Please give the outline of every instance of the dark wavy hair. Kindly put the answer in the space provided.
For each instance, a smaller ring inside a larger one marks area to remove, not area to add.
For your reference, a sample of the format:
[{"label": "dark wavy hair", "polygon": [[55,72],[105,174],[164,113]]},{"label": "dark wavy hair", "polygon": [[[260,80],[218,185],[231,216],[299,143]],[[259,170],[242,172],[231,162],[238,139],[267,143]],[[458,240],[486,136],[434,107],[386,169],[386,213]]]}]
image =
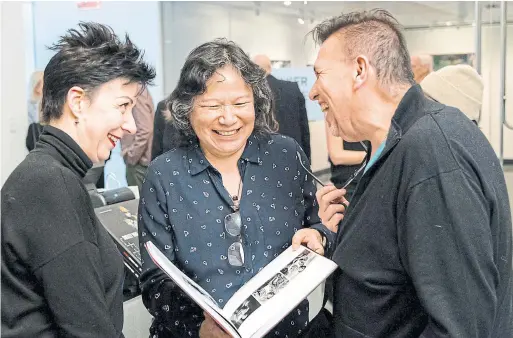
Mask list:
[{"label": "dark wavy hair", "polygon": [[88,96],[92,96],[98,87],[112,80],[120,78],[126,79],[128,83],[140,83],[142,87],[141,92],[155,77],[155,69],[143,61],[144,53],[135,46],[126,34],[124,43],[120,40],[109,26],[91,22],[86,23],[81,22],[78,29],[71,29],[55,44],[49,48],[58,52],[50,60],[44,71],[44,80],[42,104],[42,111],[43,122],[47,123],[51,120],[60,118],[63,112],[63,108],[69,89],[75,86],[79,86],[86,92]]},{"label": "dark wavy hair", "polygon": [[231,65],[239,71],[246,84],[252,88],[254,98],[255,120],[254,135],[267,135],[277,130],[277,123],[274,117],[274,104],[272,92],[267,82],[265,71],[251,61],[248,55],[235,43],[223,38],[204,43],[196,48],[189,54],[181,71],[177,86],[166,101],[166,118],[178,130],[177,141],[182,144],[187,143],[197,138],[190,122],[190,115],[194,106],[194,101],[196,97],[205,93],[208,81],[216,71],[227,65]]}]

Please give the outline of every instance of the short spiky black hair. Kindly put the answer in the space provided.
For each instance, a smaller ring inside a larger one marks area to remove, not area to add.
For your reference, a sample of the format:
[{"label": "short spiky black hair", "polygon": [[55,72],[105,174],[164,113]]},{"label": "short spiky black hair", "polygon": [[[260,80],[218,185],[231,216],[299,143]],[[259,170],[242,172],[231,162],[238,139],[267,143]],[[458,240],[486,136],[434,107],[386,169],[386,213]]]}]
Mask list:
[{"label": "short spiky black hair", "polygon": [[43,115],[43,122],[47,123],[51,120],[60,118],[69,89],[77,85],[91,95],[96,88],[112,80],[120,78],[126,79],[128,83],[140,83],[144,89],[155,77],[155,69],[143,61],[144,52],[140,50],[132,43],[127,34],[124,42],[120,40],[109,26],[91,22],[86,23],[81,22],[78,29],[71,29],[55,44],[49,48],[58,52],[50,60],[44,71],[44,81],[42,105]]},{"label": "short spiky black hair", "polygon": [[344,41],[344,47],[342,51],[347,59],[353,58],[360,53],[364,53],[370,58],[370,62],[376,69],[378,79],[382,85],[387,86],[397,84],[415,84],[411,67],[410,58],[405,39],[402,32],[402,27],[398,22],[388,11],[381,9],[374,9],[369,11],[360,11],[343,14],[326,20],[319,24],[310,32],[317,44],[321,44],[334,34],[339,34]]}]

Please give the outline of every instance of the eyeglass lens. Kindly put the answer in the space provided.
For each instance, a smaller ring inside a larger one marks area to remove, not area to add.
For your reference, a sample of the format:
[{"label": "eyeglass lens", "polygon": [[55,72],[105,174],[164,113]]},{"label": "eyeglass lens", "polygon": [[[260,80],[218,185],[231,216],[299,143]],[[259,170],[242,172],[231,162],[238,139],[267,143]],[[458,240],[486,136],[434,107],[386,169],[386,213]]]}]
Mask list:
[{"label": "eyeglass lens", "polygon": [[242,266],[244,263],[244,252],[243,247],[241,241],[241,219],[240,210],[225,216],[225,229],[228,234],[233,237],[238,237],[238,241],[234,242],[228,249],[228,260],[230,265],[235,266]]}]

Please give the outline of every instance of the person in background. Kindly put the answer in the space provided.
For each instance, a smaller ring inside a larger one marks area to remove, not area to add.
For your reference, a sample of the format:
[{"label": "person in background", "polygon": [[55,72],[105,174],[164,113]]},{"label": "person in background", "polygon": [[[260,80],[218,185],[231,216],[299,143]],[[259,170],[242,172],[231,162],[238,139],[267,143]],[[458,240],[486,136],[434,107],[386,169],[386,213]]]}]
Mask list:
[{"label": "person in background", "polygon": [[133,115],[137,129],[136,135],[128,134],[121,139],[122,155],[126,165],[126,178],[129,186],[137,186],[140,191],[148,165],[151,160],[151,150],[153,137],[154,117],[154,107],[152,98],[147,88],[138,98],[137,104],[134,106]]},{"label": "person in background", "polygon": [[36,71],[31,75],[30,86],[29,100],[27,104],[28,110],[28,117],[29,125],[26,137],[26,147],[29,152],[34,148],[37,141],[43,129],[43,125],[40,123],[41,119],[41,103],[43,87],[43,71]]},{"label": "person in background", "polygon": [[179,145],[179,141],[180,139],[178,130],[174,126],[170,119],[166,118],[165,110],[167,110],[166,105],[166,98],[158,103],[155,113],[154,122],[154,132],[151,151],[151,158],[152,160],[156,158],[160,155],[174,148]]},{"label": "person in background", "polygon": [[352,175],[356,175],[356,177],[350,181],[345,188],[346,192],[345,196],[348,202],[353,194],[360,178],[363,173],[363,170],[358,171],[363,164],[366,154],[364,146],[359,142],[347,142],[338,137],[333,136],[330,132],[326,122],[326,134],[327,144],[331,174],[331,181],[335,186],[337,188],[342,188],[351,177]]},{"label": "person in background", "polygon": [[433,71],[433,57],[428,54],[422,54],[418,55],[415,55],[410,58],[411,66],[414,75],[414,79],[417,84],[420,84],[425,77]]},{"label": "person in background", "polygon": [[342,204],[345,191],[329,186],[318,189],[319,215],[324,225],[338,228],[336,247],[331,259],[340,267],[334,274],[334,331],[337,337],[513,337],[513,291],[511,210],[502,166],[494,150],[480,129],[457,109],[429,100],[413,77],[408,50],[400,25],[390,13],[384,10],[371,10],[344,14],[324,21],[315,27],[312,33],[320,47],[314,67],[317,77],[309,96],[322,106],[331,134],[352,142],[370,140],[368,163],[349,205]]},{"label": "person in background", "polygon": [[43,91],[43,71],[36,71],[32,73],[30,80],[29,89],[28,112],[28,120],[29,124],[40,122],[41,102]]},{"label": "person in background", "polygon": [[482,78],[474,68],[469,65],[452,65],[444,67],[439,70],[428,75],[420,84],[425,94],[431,99],[448,106],[456,107],[477,125],[479,121],[482,104],[484,86]]},{"label": "person in background", "polygon": [[121,41],[109,27],[95,23],[80,23],[78,29],[70,29],[52,48],[56,53],[45,68],[42,107],[42,116],[45,127],[35,148],[11,174],[1,189],[1,327],[2,337],[123,337],[123,294],[124,264],[120,253],[109,234],[96,218],[90,198],[82,180],[94,163],[106,160],[117,142],[126,133],[136,133],[132,110],[140,92],[155,76],[154,70],[142,60],[142,52],[128,39]]},{"label": "person in background", "polygon": [[271,62],[268,56],[264,55],[257,55],[253,58],[253,62],[255,63],[266,72],[266,77],[274,97],[275,107],[274,109],[275,117],[278,123],[278,133],[294,138],[300,145],[310,161],[311,158],[310,133],[307,113],[305,105],[305,97],[301,92],[297,83],[278,79],[271,74]]},{"label": "person in background", "polygon": [[[148,241],[152,242],[179,268],[211,295],[222,308],[235,292],[290,245],[295,234],[295,245],[303,243],[320,254],[329,249],[333,234],[319,222],[315,197],[316,186],[313,179],[298,160],[297,151],[301,154],[305,168],[309,168],[309,162],[299,144],[292,138],[274,133],[276,123],[272,111],[272,95],[263,70],[253,63],[239,46],[223,38],[200,45],[189,54],[182,69],[177,86],[166,101],[168,110],[166,114],[180,134],[180,145],[154,159],[148,169],[141,193],[138,230],[143,269],[140,279],[143,302],[155,319],[150,330],[152,337],[227,337],[223,330],[175,285],[168,276],[153,263],[144,245]],[[285,317],[269,335],[316,337],[325,336],[330,329],[328,314],[322,309],[310,323],[308,312],[309,304],[306,298],[295,310]]]}]

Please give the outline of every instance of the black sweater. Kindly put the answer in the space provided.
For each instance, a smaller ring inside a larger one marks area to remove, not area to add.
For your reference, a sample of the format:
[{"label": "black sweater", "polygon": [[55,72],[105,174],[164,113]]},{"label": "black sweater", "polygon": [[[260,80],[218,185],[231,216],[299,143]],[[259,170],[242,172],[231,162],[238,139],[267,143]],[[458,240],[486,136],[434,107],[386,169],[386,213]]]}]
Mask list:
[{"label": "black sweater", "polygon": [[122,337],[123,316],[122,289],[124,268],[121,256],[109,235],[97,220],[87,192],[81,180],[92,165],[91,161],[76,143],[65,132],[47,125],[36,147],[12,173],[1,190],[2,223],[1,234],[1,290],[2,300],[1,305],[2,337]]},{"label": "black sweater", "polygon": [[503,171],[494,151],[482,132],[459,110],[433,102],[425,98],[419,86],[415,85],[404,96],[393,118],[385,148],[376,162],[362,176],[339,228],[337,243],[333,258],[340,268],[334,275],[334,312],[336,337],[421,337],[513,338],[513,308],[512,233],[511,214]]}]

